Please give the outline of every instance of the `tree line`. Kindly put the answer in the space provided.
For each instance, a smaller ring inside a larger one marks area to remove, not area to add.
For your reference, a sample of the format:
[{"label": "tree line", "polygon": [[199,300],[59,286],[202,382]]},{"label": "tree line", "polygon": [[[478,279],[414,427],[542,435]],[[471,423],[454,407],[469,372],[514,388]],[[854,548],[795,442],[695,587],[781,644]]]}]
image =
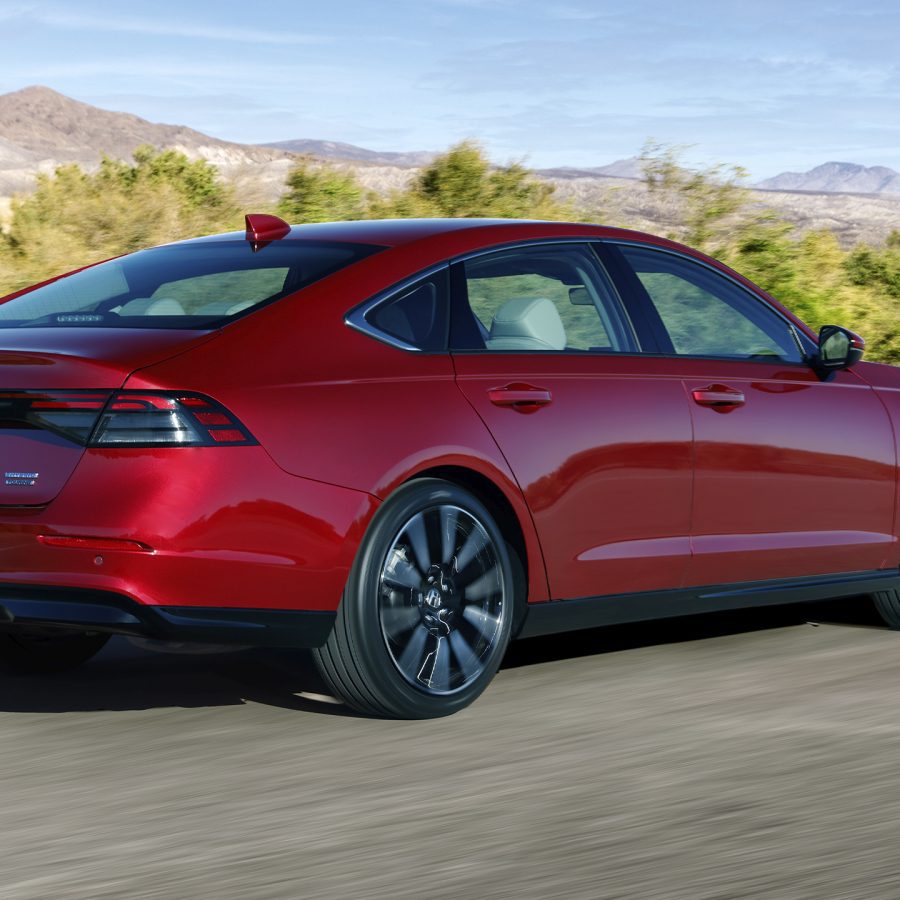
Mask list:
[{"label": "tree line", "polygon": [[[665,201],[678,225],[665,234],[695,247],[735,268],[788,306],[813,326],[838,322],[862,333],[869,340],[869,359],[900,364],[900,231],[894,231],[882,246],[860,244],[846,251],[828,229],[797,235],[793,225],[761,207],[744,185],[745,173],[738,167],[688,168],[674,149],[648,144],[642,158],[644,182],[650,192]],[[39,175],[36,191],[13,202],[9,226],[0,236],[0,296],[78,266],[172,240],[243,228],[243,215],[233,189],[207,161],[192,161],[178,151],[141,147],[129,163],[105,157],[96,171],[88,172],[74,164],[60,167],[51,175]],[[595,221],[627,227],[630,221],[611,221],[559,199],[552,184],[539,180],[521,163],[493,167],[478,144],[465,140],[418,172],[408,187],[382,195],[364,188],[352,171],[302,157],[291,169],[282,199],[270,210],[295,223],[377,218],[434,217],[486,217]]]}]

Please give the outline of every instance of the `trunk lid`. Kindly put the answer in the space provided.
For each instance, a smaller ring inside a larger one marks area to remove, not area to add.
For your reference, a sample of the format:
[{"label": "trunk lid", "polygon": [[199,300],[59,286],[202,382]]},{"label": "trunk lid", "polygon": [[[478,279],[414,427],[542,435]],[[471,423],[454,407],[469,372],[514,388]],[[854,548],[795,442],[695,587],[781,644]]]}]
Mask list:
[{"label": "trunk lid", "polygon": [[3,329],[0,333],[0,506],[43,506],[54,499],[68,480],[85,450],[85,443],[111,392],[120,388],[133,372],[181,353],[214,337],[216,333],[167,329],[34,328],[30,329]]}]

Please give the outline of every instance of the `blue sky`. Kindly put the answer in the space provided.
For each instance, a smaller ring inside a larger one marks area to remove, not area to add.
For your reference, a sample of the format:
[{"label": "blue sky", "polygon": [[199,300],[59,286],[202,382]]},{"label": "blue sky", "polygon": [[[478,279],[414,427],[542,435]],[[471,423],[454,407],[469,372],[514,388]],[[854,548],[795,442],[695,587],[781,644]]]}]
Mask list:
[{"label": "blue sky", "polygon": [[442,149],[464,137],[478,138],[496,160],[524,159],[532,166],[594,166],[636,154],[646,139],[694,146],[689,155],[696,161],[742,164],[758,178],[835,159],[900,168],[900,5],[895,0],[750,2],[557,0],[346,0],[139,2],[88,0],[54,3],[0,0],[0,36],[3,50],[0,93],[39,83],[101,107],[132,112],[150,120],[185,124],[218,137],[245,142],[303,138],[340,140],[382,150]]}]

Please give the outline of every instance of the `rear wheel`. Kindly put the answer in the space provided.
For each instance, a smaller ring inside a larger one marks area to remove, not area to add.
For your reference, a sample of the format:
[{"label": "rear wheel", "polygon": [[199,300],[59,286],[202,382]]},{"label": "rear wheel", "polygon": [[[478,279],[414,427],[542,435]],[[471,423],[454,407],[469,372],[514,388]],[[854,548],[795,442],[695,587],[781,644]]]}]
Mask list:
[{"label": "rear wheel", "polygon": [[509,641],[514,615],[516,583],[506,542],[489,511],[473,494],[453,484],[435,479],[420,479],[403,486],[381,507],[364,540],[344,593],[333,632],[325,646],[313,652],[318,668],[332,691],[356,709],[374,715],[398,718],[426,718],[448,715],[470,704],[485,688],[498,668]]},{"label": "rear wheel", "polygon": [[900,591],[896,590],[877,592],[872,595],[875,607],[887,625],[896,630],[900,630]]},{"label": "rear wheel", "polygon": [[109,639],[109,634],[70,632],[57,629],[22,629],[0,632],[0,671],[10,674],[35,674],[61,672],[77,667],[91,658],[103,648]]}]

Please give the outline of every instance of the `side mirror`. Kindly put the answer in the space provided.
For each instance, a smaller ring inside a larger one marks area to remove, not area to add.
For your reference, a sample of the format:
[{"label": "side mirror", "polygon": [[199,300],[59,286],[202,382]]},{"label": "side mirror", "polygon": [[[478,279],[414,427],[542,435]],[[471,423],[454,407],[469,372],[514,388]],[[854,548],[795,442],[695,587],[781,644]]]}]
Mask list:
[{"label": "side mirror", "polygon": [[832,372],[848,368],[861,360],[865,349],[865,341],[858,335],[844,328],[834,325],[827,325],[820,328],[818,351],[813,360],[814,369],[823,377]]}]

